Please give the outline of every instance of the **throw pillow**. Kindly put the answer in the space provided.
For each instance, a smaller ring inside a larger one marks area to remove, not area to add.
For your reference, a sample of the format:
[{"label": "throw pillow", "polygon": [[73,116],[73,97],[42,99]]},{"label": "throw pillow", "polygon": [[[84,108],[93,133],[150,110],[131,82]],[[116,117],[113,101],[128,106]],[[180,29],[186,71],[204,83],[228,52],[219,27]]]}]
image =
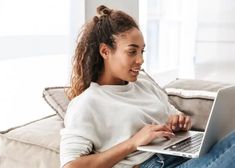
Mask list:
[{"label": "throw pillow", "polygon": [[62,119],[64,119],[65,113],[67,109],[68,103],[69,105],[69,100],[66,95],[65,90],[69,87],[48,87],[43,90],[43,97],[45,100],[55,111]]}]

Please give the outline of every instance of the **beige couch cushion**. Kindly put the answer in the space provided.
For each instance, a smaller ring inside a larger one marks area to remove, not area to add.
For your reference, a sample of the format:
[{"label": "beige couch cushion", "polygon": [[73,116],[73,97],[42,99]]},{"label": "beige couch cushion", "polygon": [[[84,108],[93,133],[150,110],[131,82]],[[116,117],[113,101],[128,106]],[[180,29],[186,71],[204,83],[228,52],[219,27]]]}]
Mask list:
[{"label": "beige couch cushion", "polygon": [[209,114],[211,110],[212,105],[217,92],[219,89],[229,85],[230,84],[226,84],[217,82],[206,81],[200,80],[178,79],[168,84],[164,87],[167,93],[168,93],[169,101],[178,109],[186,114],[190,116],[192,116],[192,125],[194,130],[198,130],[203,131],[205,128]]},{"label": "beige couch cushion", "polygon": [[0,134],[0,168],[59,168],[59,153],[60,133],[59,135],[60,130],[63,126],[63,122],[57,115],[53,115],[28,124],[5,131]]}]

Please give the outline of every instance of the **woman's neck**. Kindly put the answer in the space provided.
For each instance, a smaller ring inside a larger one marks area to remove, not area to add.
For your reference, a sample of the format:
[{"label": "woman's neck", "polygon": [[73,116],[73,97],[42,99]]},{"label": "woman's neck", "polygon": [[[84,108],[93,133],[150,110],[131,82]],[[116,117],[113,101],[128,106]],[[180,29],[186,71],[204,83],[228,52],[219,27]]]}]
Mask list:
[{"label": "woman's neck", "polygon": [[129,82],[119,79],[115,78],[110,75],[103,73],[102,73],[96,82],[100,85],[125,85]]}]

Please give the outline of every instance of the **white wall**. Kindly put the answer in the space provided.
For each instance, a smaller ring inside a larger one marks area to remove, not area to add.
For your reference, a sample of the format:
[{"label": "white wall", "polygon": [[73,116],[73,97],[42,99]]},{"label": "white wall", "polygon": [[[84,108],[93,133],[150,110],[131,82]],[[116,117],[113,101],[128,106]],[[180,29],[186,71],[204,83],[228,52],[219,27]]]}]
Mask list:
[{"label": "white wall", "polygon": [[122,10],[125,12],[126,12],[133,17],[134,17],[135,20],[138,21],[139,9],[139,4],[138,0],[127,0],[129,1],[121,0],[94,0],[86,0],[85,3],[85,16],[86,20],[89,20],[93,18],[96,14],[96,8],[100,5],[105,5],[110,8],[113,9]]},{"label": "white wall", "polygon": [[67,47],[68,23],[67,24],[68,16],[68,2],[64,1],[57,2],[56,0],[40,0],[42,1],[34,0],[1,0],[0,5],[0,60],[5,59],[28,57],[34,56],[49,55],[56,55],[58,54],[63,55],[67,54]]},{"label": "white wall", "polygon": [[0,115],[0,130],[4,130],[8,128],[23,124],[27,122],[41,118],[55,113],[43,99],[42,92],[45,87],[56,86],[62,86],[67,85],[68,81],[67,79],[68,75],[67,70],[69,38],[69,1],[43,0],[37,1],[39,0],[0,0],[0,94],[0,104],[1,108]]},{"label": "white wall", "polygon": [[68,68],[68,81],[70,80],[70,76],[72,68],[71,60],[74,55],[75,48],[77,43],[77,39],[81,29],[85,22],[85,0],[70,0],[69,11],[69,34],[68,41],[67,41],[69,45],[68,50],[68,64],[67,62]]},{"label": "white wall", "polygon": [[68,41],[66,36],[60,35],[23,35],[19,36],[1,36],[0,39],[0,60],[7,59],[17,58],[28,57],[46,55],[54,55],[67,54],[67,49],[68,45],[67,41]]}]

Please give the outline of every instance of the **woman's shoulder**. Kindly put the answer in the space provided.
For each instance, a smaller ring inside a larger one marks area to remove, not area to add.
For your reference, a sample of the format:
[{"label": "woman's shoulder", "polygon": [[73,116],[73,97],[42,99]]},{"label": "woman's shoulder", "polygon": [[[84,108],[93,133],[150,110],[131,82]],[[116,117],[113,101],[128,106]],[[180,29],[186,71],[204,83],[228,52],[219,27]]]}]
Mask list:
[{"label": "woman's shoulder", "polygon": [[95,94],[93,90],[89,88],[88,88],[79,95],[75,97],[69,102],[68,106],[67,111],[76,111],[77,109],[81,109],[78,111],[85,111],[82,109],[85,109],[91,106],[93,101],[95,100],[93,100],[95,96],[93,95]]},{"label": "woman's shoulder", "polygon": [[162,86],[159,86],[155,80],[149,75],[143,72],[141,72],[138,77],[137,84],[138,85],[142,87],[143,88],[148,89],[146,90],[151,90],[155,92],[164,94],[165,92],[163,88],[160,87]]},{"label": "woman's shoulder", "polygon": [[95,91],[93,90],[89,87],[90,88],[88,88],[79,95],[75,97],[70,101],[69,106],[84,106],[88,105],[93,101],[91,100],[95,97],[93,96]]},{"label": "woman's shoulder", "polygon": [[86,121],[90,121],[92,116],[91,114],[94,109],[92,105],[92,100],[93,98],[90,92],[86,91],[83,92],[83,93],[73,98],[69,103],[66,111],[65,118],[65,122],[66,124],[70,123]]},{"label": "woman's shoulder", "polygon": [[152,87],[153,87],[153,81],[151,81],[147,75],[142,72],[141,72],[138,77],[137,82],[136,80],[136,84],[144,87],[149,87],[147,88]]}]

